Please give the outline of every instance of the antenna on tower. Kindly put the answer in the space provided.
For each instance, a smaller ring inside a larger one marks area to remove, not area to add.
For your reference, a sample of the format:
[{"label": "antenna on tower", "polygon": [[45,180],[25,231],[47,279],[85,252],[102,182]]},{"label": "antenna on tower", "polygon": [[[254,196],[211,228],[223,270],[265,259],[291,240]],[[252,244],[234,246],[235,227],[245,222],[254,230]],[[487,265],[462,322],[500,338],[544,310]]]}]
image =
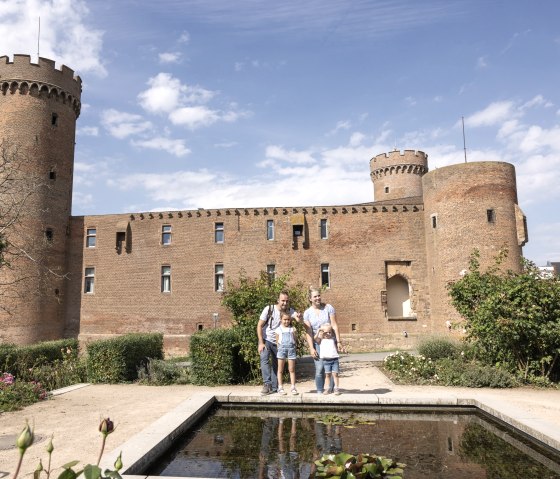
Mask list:
[{"label": "antenna on tower", "polygon": [[39,59],[40,53],[40,15],[38,18],[38,30],[37,47],[37,55]]},{"label": "antenna on tower", "polygon": [[464,116],[462,116],[462,128],[463,136],[464,154],[464,158],[466,164],[467,162],[467,153],[466,146],[465,133]]}]

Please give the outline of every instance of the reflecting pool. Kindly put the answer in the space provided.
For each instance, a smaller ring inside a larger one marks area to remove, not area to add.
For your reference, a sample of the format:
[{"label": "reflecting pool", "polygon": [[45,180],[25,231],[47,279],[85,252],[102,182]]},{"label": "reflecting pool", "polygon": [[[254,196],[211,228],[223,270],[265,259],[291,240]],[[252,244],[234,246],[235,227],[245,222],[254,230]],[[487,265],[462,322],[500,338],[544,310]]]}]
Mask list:
[{"label": "reflecting pool", "polygon": [[472,408],[421,409],[407,410],[400,408],[384,409],[360,407],[335,411],[315,405],[295,410],[275,405],[265,408],[222,404],[175,443],[175,447],[145,473],[152,475],[190,477],[243,478],[313,478],[315,460],[327,453],[371,453],[391,458],[405,464],[404,479],[428,478],[486,478],[560,479],[559,453],[539,444],[530,443],[528,439],[495,421],[477,414]]}]

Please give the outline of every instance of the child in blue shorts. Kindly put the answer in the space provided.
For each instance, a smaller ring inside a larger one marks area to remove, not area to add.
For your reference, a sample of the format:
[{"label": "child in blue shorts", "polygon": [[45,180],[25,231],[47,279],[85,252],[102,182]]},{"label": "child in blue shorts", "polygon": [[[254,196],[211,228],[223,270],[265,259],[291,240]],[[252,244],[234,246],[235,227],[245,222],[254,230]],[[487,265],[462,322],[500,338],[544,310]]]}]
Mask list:
[{"label": "child in blue shorts", "polygon": [[278,379],[278,394],[283,395],[287,394],[283,387],[283,373],[286,360],[288,361],[288,368],[290,376],[291,390],[291,395],[298,395],[295,384],[296,380],[295,368],[296,352],[296,328],[292,326],[292,317],[287,313],[282,313],[279,327],[275,330],[277,341]]},{"label": "child in blue shorts", "polygon": [[[330,384],[330,377],[333,377],[335,386],[334,389],[334,395],[340,395],[341,393],[339,387],[339,359],[338,345],[336,341],[334,332],[330,323],[324,323],[319,329],[314,339],[317,344],[320,344],[319,356],[323,363],[325,372],[325,384]],[[323,394],[329,394],[329,390],[325,388]]]}]

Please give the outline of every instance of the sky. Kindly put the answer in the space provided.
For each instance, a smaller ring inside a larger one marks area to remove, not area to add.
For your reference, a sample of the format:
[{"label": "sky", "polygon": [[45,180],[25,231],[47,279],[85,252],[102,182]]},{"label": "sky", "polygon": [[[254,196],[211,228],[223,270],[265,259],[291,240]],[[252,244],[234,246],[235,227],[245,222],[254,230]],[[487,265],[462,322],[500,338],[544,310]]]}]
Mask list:
[{"label": "sky", "polygon": [[505,161],[516,165],[519,204],[528,218],[529,240],[523,255],[539,265],[560,260],[560,4],[555,0],[289,0],[117,0],[0,0],[0,55],[29,54],[37,62],[37,54],[73,68],[83,81],[82,108],[77,127],[72,215],[85,215],[203,208],[332,205],[374,201],[368,161],[374,156],[396,149],[422,150],[429,155],[429,170],[464,161],[463,120],[468,161]]}]

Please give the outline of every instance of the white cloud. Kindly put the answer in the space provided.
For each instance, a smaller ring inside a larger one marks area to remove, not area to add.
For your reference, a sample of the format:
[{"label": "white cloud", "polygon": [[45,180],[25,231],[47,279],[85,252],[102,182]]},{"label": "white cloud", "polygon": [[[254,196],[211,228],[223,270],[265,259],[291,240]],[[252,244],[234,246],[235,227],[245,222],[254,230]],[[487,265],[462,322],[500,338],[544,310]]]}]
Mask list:
[{"label": "white cloud", "polygon": [[313,157],[311,151],[303,151],[287,150],[280,146],[275,145],[271,145],[266,147],[265,156],[270,160],[274,160],[285,161],[285,162],[303,165],[316,163],[316,161]]},{"label": "white cloud", "polygon": [[165,73],[160,73],[148,80],[149,89],[142,92],[138,95],[140,105],[147,111],[151,113],[168,113],[172,111],[180,104],[181,93],[184,88],[181,84],[180,80],[175,78],[170,74]]},{"label": "white cloud", "polygon": [[404,99],[405,103],[409,106],[415,106],[417,103],[416,99],[414,97],[410,96],[409,96]]},{"label": "white cloud", "polygon": [[220,119],[220,112],[212,110],[204,106],[194,106],[192,107],[183,107],[175,110],[168,116],[171,122],[176,125],[183,125],[191,129],[195,129],[204,126],[208,126],[216,122]]},{"label": "white cloud", "polygon": [[164,52],[158,54],[159,62],[163,64],[168,64],[173,63],[177,64],[181,62],[182,54],[179,52]]},{"label": "white cloud", "polygon": [[477,65],[476,65],[478,69],[482,69],[487,67],[487,58],[486,56],[482,56],[477,59]]},{"label": "white cloud", "polygon": [[515,116],[514,105],[513,101],[501,101],[492,103],[484,109],[473,114],[465,119],[465,125],[471,127],[492,126],[511,118]]},{"label": "white cloud", "polygon": [[365,138],[364,134],[360,132],[354,132],[351,136],[349,142],[350,146],[355,147],[360,145]]},{"label": "white cloud", "polygon": [[214,147],[219,148],[225,148],[223,149],[231,148],[237,145],[238,143],[234,141],[230,141],[232,142],[224,142],[216,143],[215,142]]},{"label": "white cloud", "polygon": [[85,2],[81,0],[0,0],[0,35],[3,53],[31,54],[32,61],[37,61],[37,44],[38,18],[41,18],[40,56],[54,59],[59,67],[64,64],[73,69],[79,74],[85,72],[90,72],[104,78],[108,74],[103,64],[101,53],[103,32],[88,26],[87,21],[89,11]]},{"label": "white cloud", "polygon": [[333,135],[337,133],[342,130],[349,130],[352,126],[350,121],[346,120],[342,121],[338,121],[335,127],[335,128],[330,131],[329,131],[328,135]]},{"label": "white cloud", "polygon": [[175,156],[180,157],[187,155],[192,151],[185,145],[185,140],[179,139],[171,139],[163,137],[156,137],[151,139],[141,140],[132,140],[131,144],[136,147],[143,149],[152,149],[165,151]]},{"label": "white cloud", "polygon": [[110,109],[102,111],[102,122],[109,133],[116,138],[121,139],[147,131],[152,127],[151,122],[144,120],[142,116],[118,111],[114,109]]},{"label": "white cloud", "polygon": [[550,101],[546,100],[543,96],[539,94],[521,106],[520,109],[523,110],[537,106],[542,106],[546,108],[552,107],[554,105]]},{"label": "white cloud", "polygon": [[77,128],[77,135],[90,136],[98,136],[99,132],[99,128],[97,127],[89,127],[85,126],[83,127]]},{"label": "white cloud", "polygon": [[190,33],[189,35],[188,31],[183,31],[180,36],[178,40],[179,43],[184,44],[188,44],[190,41]]}]

